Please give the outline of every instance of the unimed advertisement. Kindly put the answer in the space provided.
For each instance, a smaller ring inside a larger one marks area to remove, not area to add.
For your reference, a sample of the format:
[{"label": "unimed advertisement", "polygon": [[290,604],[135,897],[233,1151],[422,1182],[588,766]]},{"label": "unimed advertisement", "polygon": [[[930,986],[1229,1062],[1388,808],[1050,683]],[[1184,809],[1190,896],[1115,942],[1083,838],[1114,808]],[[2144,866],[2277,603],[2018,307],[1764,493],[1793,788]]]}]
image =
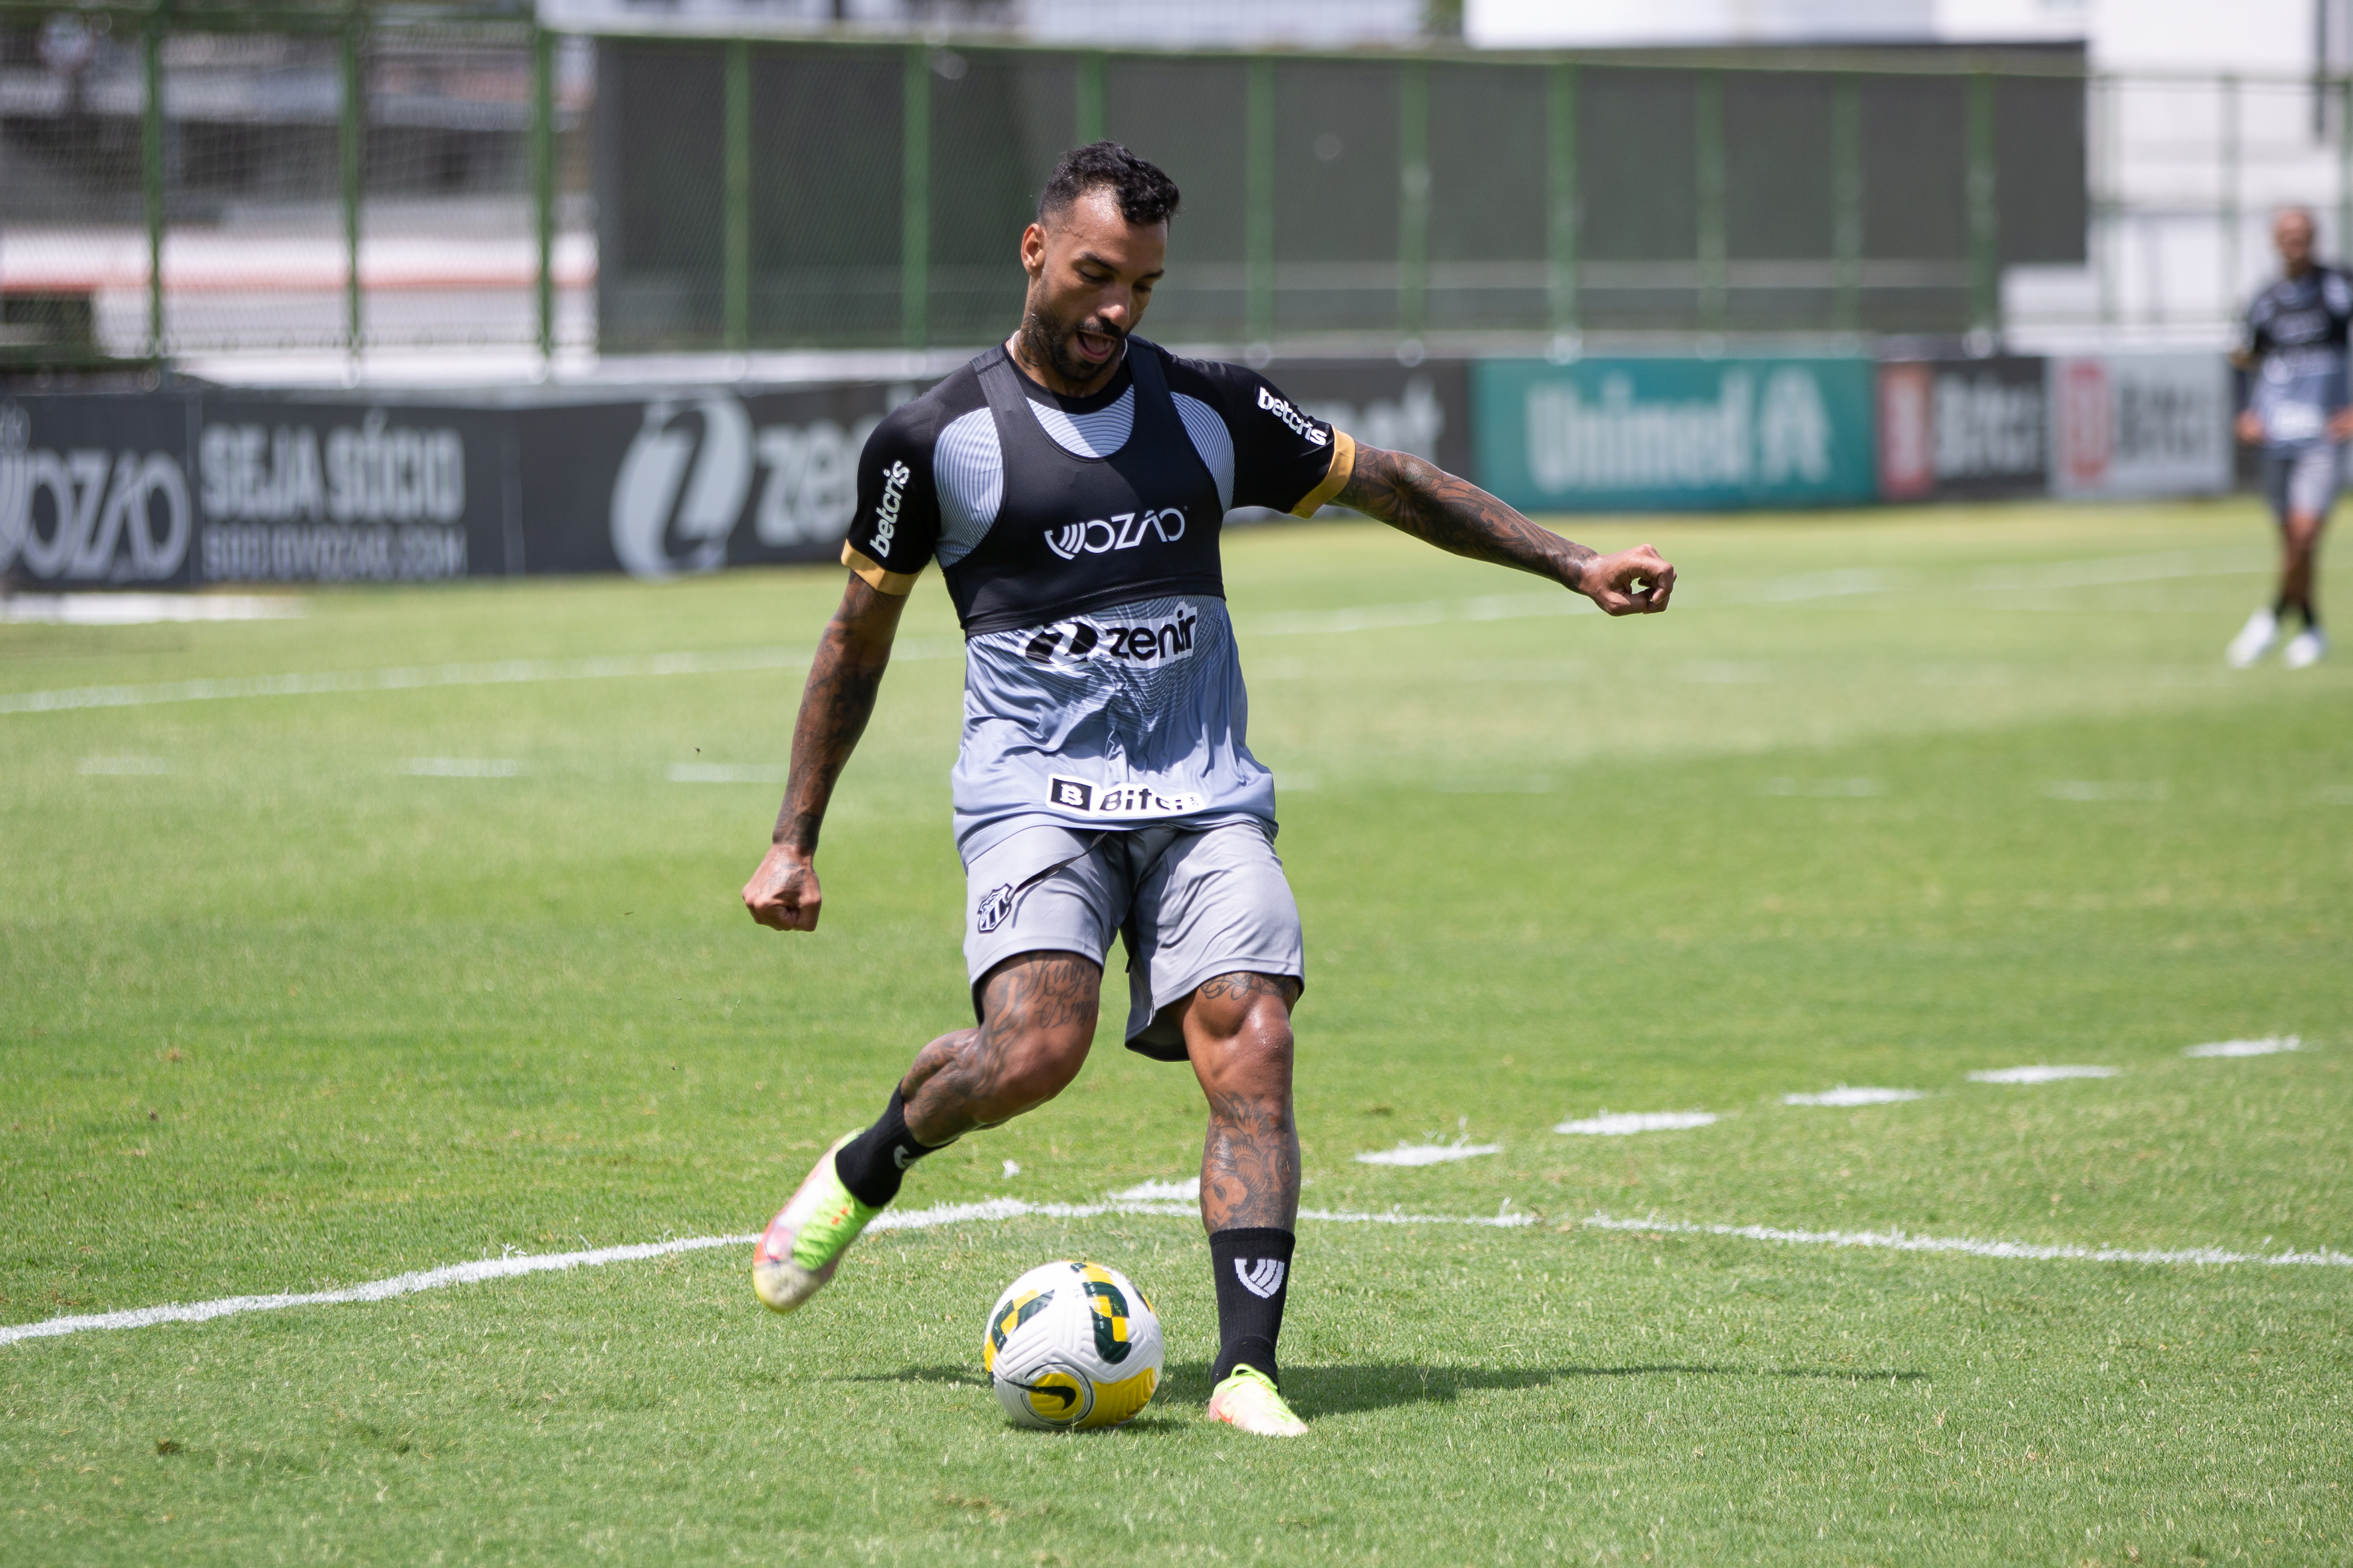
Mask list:
[{"label": "unimed advertisement", "polygon": [[1846,504],[1871,500],[1876,489],[1871,361],[1828,358],[1590,359],[1558,365],[1541,360],[1487,360],[1472,369],[1477,479],[1489,489],[1524,510],[1696,510]]},{"label": "unimed advertisement", "polygon": [[2221,492],[2231,486],[2232,397],[2228,362],[2218,353],[2155,352],[2071,356],[2048,361],[2052,492],[2071,497],[2135,497]]}]

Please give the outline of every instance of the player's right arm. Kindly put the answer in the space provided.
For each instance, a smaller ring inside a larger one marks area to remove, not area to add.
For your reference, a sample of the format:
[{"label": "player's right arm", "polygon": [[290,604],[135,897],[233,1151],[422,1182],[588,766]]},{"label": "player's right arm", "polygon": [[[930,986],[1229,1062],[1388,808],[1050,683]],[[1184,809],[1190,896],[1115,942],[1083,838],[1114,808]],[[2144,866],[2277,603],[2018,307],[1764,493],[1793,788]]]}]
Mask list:
[{"label": "player's right arm", "polygon": [[876,429],[859,459],[858,507],[843,548],[843,561],[852,571],[840,602],[814,655],[794,730],[787,786],[766,854],[742,893],[754,921],[779,931],[814,931],[823,897],[813,862],[830,796],[872,712],[908,595],[938,540],[940,512],[932,474],[933,419],[923,399],[894,410]]},{"label": "player's right arm", "polygon": [[854,574],[814,657],[795,727],[787,786],[766,855],[744,890],[744,904],[755,921],[780,931],[814,931],[820,912],[822,891],[813,863],[824,816],[835,785],[870,719],[906,600],[904,595],[890,595]]}]

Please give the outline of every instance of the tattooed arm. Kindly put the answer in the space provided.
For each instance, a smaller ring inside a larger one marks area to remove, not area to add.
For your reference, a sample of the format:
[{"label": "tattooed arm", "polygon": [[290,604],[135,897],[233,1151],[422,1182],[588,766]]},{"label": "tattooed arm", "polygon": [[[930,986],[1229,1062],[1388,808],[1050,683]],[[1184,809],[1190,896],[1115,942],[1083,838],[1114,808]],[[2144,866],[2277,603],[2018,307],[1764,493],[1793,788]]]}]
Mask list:
[{"label": "tattooed arm", "polygon": [[1351,478],[1332,499],[1452,553],[1546,576],[1588,596],[1610,616],[1662,611],[1668,606],[1676,572],[1647,544],[1609,557],[1540,527],[1486,492],[1415,456],[1361,445],[1356,445]]},{"label": "tattooed arm", "polygon": [[835,785],[871,716],[906,598],[881,592],[854,574],[814,657],[795,728],[787,787],[767,854],[743,890],[744,902],[755,921],[780,931],[814,931],[823,897],[813,862],[823,817]]}]

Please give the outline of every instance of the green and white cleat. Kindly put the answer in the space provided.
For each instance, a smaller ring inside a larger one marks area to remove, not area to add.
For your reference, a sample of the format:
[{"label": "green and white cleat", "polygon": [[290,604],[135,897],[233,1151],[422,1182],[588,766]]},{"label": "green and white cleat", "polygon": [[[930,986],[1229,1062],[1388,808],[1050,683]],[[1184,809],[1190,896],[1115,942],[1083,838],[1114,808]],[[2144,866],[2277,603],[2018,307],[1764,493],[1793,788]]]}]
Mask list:
[{"label": "green and white cleat", "polygon": [[826,1151],[790,1200],[774,1218],[755,1247],[753,1273],[754,1289],[763,1304],[779,1314],[795,1310],[830,1280],[845,1251],[881,1210],[863,1204],[849,1192],[836,1172],[835,1154],[858,1133],[845,1134]]},{"label": "green and white cleat", "polygon": [[1252,1435],[1288,1437],[1306,1435],[1308,1428],[1289,1407],[1271,1381],[1254,1368],[1243,1363],[1215,1387],[1208,1407],[1208,1416]]}]

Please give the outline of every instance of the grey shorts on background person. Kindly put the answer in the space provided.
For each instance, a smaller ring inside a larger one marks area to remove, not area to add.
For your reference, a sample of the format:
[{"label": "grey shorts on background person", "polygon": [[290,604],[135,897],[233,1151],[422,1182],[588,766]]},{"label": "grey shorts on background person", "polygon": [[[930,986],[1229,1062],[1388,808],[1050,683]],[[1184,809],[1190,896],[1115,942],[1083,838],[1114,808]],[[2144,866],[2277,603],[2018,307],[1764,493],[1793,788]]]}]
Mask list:
[{"label": "grey shorts on background person", "polygon": [[1243,972],[1303,980],[1303,946],[1297,906],[1266,829],[1251,822],[1193,830],[1172,826],[1102,830],[1042,823],[997,842],[968,865],[965,952],[976,1016],[980,1016],[979,981],[994,965],[1026,951],[1071,951],[1102,963],[1117,933],[1127,933],[1131,1010],[1124,1036],[1130,1048],[1158,1060],[1183,1061],[1187,1055],[1177,1029],[1154,1024],[1158,1012],[1218,974]]},{"label": "grey shorts on background person", "polygon": [[2335,442],[2318,441],[2295,446],[2267,448],[2263,455],[2264,489],[2276,519],[2284,523],[2291,511],[2325,519],[2335,500],[2339,485],[2341,447]]}]

